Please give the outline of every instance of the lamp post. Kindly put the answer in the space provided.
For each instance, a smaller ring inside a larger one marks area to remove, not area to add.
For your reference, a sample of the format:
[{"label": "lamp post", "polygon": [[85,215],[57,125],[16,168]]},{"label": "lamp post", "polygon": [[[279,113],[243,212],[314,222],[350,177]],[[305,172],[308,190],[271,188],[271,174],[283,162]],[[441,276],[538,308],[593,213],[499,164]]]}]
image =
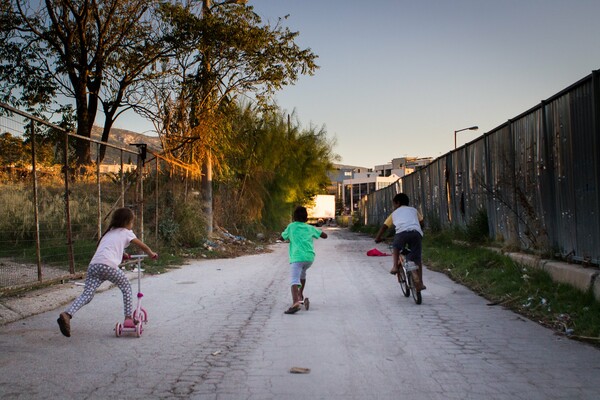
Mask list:
[{"label": "lamp post", "polygon": [[477,130],[478,128],[478,126],[473,126],[471,127],[465,128],[457,130],[454,131],[454,138],[455,150],[457,147],[457,133],[462,131],[469,130]]}]

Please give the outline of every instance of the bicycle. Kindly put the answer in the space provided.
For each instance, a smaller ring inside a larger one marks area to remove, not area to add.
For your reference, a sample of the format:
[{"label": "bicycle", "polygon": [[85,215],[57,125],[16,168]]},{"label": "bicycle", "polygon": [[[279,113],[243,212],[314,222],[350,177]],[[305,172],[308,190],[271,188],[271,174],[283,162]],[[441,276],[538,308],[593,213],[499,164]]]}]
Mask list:
[{"label": "bicycle", "polygon": [[416,289],[415,281],[419,283],[418,269],[419,267],[413,262],[406,259],[406,255],[411,251],[405,248],[400,252],[398,260],[398,269],[397,278],[404,296],[408,297],[412,295],[414,302],[418,305],[422,303],[421,291]]}]

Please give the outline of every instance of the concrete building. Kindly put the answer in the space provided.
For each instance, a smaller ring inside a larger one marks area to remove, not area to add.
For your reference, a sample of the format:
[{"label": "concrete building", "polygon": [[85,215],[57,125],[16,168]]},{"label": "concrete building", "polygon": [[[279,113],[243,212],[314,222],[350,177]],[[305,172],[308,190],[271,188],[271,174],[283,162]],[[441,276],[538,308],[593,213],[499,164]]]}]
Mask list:
[{"label": "concrete building", "polygon": [[357,210],[359,201],[363,196],[380,189],[387,187],[398,180],[399,176],[392,174],[388,176],[380,176],[378,172],[372,171],[371,172],[359,173],[355,174],[351,179],[344,180],[343,185],[343,197],[344,211],[347,213],[352,213]]},{"label": "concrete building", "polygon": [[402,177],[411,173],[429,164],[434,158],[401,157],[403,158],[394,158],[390,163],[382,165],[378,165],[374,167],[375,172],[378,172],[380,176],[388,176],[395,175],[399,177]]},{"label": "concrete building", "polygon": [[341,194],[341,202],[344,213],[353,213],[358,208],[358,203],[362,197],[392,184],[402,177],[422,168],[431,162],[433,158],[402,157],[393,159],[390,163],[375,166],[374,170],[357,167],[350,169],[344,170],[344,178],[341,185],[341,189],[338,188],[336,195],[338,199]]},{"label": "concrete building", "polygon": [[344,181],[348,179],[352,179],[356,174],[362,174],[372,170],[365,167],[356,166],[339,164],[333,164],[333,169],[329,173],[331,184],[328,188],[328,194],[332,194],[336,196],[336,214],[343,214],[345,206]]}]

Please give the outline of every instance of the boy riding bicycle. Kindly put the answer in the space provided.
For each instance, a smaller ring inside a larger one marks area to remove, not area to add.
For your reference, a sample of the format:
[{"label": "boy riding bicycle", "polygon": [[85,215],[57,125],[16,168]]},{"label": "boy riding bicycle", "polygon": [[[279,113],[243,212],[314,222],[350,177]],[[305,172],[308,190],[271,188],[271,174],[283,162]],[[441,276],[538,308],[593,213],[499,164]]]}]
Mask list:
[{"label": "boy riding bicycle", "polygon": [[393,200],[394,210],[381,227],[374,241],[378,243],[382,241],[382,236],[390,226],[395,226],[395,234],[393,244],[393,266],[389,273],[394,274],[398,274],[398,262],[400,251],[408,247],[411,251],[406,255],[406,259],[415,263],[418,267],[418,275],[419,281],[415,283],[418,291],[426,289],[423,283],[422,272],[422,262],[421,255],[422,251],[423,223],[423,217],[417,209],[409,206],[409,197],[404,193],[398,193]]}]

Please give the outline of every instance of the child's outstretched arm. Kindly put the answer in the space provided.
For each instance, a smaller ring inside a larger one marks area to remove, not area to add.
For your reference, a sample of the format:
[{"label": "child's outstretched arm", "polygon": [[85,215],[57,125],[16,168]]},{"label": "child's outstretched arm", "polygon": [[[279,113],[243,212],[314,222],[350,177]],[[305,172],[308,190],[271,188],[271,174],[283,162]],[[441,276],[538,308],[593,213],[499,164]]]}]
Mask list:
[{"label": "child's outstretched arm", "polygon": [[375,242],[378,243],[382,241],[382,237],[389,227],[393,226],[393,224],[392,215],[390,214],[386,219],[383,224],[380,228],[375,239]]},{"label": "child's outstretched arm", "polygon": [[375,239],[375,242],[378,243],[382,241],[382,237],[385,232],[387,231],[388,227],[387,225],[383,224],[380,228]]},{"label": "child's outstretched arm", "polygon": [[137,246],[143,251],[151,258],[156,259],[154,258],[158,258],[158,254],[152,251],[149,246],[148,246],[140,240],[136,238],[131,241],[131,242]]},{"label": "child's outstretched arm", "polygon": [[325,239],[329,236],[324,232],[321,232],[320,237],[321,238]]}]

